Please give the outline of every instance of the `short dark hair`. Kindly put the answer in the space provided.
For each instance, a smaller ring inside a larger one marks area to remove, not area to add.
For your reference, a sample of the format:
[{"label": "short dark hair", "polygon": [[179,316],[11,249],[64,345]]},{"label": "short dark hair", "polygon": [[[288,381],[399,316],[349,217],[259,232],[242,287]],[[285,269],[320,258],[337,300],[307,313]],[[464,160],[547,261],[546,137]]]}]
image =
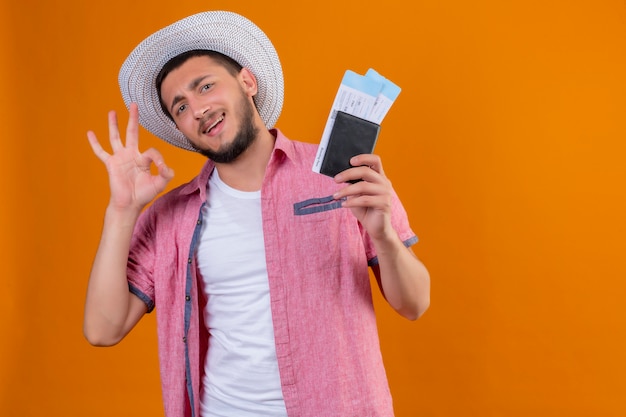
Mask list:
[{"label": "short dark hair", "polygon": [[203,56],[208,56],[223,66],[231,75],[235,76],[239,74],[243,67],[235,60],[221,53],[210,50],[191,50],[180,54],[169,60],[161,69],[156,78],[155,85],[162,110],[170,119],[174,120],[163,102],[161,95],[161,87],[163,81],[169,73],[178,68],[191,58]]}]

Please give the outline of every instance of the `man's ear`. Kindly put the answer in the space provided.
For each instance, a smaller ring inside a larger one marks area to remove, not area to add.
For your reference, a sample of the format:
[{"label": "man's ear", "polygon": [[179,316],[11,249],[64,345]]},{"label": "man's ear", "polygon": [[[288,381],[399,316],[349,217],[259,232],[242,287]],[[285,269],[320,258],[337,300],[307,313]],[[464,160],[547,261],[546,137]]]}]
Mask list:
[{"label": "man's ear", "polygon": [[256,96],[258,89],[256,78],[250,70],[246,68],[242,68],[239,75],[240,81],[245,92],[251,97]]}]

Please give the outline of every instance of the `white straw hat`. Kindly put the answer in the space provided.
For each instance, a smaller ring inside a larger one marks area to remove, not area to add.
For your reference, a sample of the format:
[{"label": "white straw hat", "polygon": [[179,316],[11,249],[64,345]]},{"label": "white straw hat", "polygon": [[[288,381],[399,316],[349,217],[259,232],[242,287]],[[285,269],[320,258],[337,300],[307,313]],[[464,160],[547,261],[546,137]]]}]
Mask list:
[{"label": "white straw hat", "polygon": [[189,140],[177,130],[172,120],[162,111],[155,85],[156,78],[162,68],[169,60],[182,53],[192,50],[212,50],[228,56],[253,73],[257,80],[258,92],[254,98],[256,106],[263,121],[268,129],[274,127],[282,109],[284,94],[284,84],[282,68],[276,51],[268,37],[252,22],[246,18],[233,12],[221,11],[209,11],[187,17],[164,28],[148,37],[135,48],[122,65],[119,75],[119,83],[123,99],[128,108],[133,101],[138,104],[140,124],[155,136],[183,149],[195,151]]}]

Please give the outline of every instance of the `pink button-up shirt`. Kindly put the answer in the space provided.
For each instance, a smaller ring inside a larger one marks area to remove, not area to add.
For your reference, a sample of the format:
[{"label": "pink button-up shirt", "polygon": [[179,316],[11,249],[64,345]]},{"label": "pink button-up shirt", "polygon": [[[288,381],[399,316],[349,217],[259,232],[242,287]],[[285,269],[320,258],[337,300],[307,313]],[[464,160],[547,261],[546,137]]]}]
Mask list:
[{"label": "pink button-up shirt", "polygon": [[[342,209],[330,196],[340,187],[330,178],[310,171],[317,150],[315,145],[288,140],[279,130],[273,130],[276,141],[261,190],[263,226],[277,357],[286,410],[290,417],[354,416],[358,417],[393,416],[392,403],[381,355],[371,293],[368,266],[378,261],[371,241],[349,209]],[[214,165],[209,161],[196,178],[156,200],[140,217],[133,236],[128,264],[129,289],[147,304],[150,311],[156,306],[160,366],[165,413],[169,417],[199,417],[201,374],[209,338],[201,317],[204,305],[195,259],[196,247],[202,222],[201,209],[206,200],[207,182]],[[392,215],[393,226],[407,246],[418,241],[409,226],[406,213],[395,197]]]}]

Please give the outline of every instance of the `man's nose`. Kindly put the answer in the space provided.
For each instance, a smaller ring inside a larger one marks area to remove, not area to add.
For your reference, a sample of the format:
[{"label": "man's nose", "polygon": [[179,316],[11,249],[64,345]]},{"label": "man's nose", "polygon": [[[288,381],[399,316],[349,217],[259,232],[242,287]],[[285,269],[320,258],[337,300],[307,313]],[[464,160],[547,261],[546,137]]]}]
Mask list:
[{"label": "man's nose", "polygon": [[209,111],[211,107],[208,103],[199,101],[200,102],[192,103],[192,106],[193,114],[196,119],[200,119],[204,117],[205,114]]}]

